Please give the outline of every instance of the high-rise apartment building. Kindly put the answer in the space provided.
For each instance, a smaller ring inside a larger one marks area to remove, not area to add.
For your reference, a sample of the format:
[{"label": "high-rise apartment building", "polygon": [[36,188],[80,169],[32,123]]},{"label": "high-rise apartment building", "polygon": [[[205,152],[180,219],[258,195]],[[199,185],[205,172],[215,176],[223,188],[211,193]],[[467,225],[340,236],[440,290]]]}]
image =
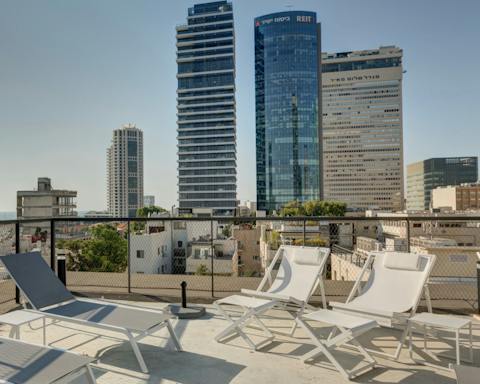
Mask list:
[{"label": "high-rise apartment building", "polygon": [[135,217],[137,209],[143,207],[143,199],[144,195],[143,182],[143,132],[134,125],[129,124],[113,131],[113,134],[111,146],[107,149],[108,199],[108,210],[111,215],[115,217]]},{"label": "high-rise apartment building", "polygon": [[404,190],[403,161],[402,94],[402,50],[396,47],[381,47],[378,49],[337,53],[322,53],[323,175],[323,192],[325,200],[335,200],[345,202],[349,208],[364,210],[372,208],[387,210],[403,210]]},{"label": "high-rise apartment building", "polygon": [[233,215],[237,204],[236,193],[236,147],[235,82],[235,46],[233,13],[232,4],[226,1],[218,1],[213,3],[198,4],[188,9],[187,24],[176,27],[178,75],[177,103],[178,119],[178,169],[179,211],[183,212],[197,208],[211,209],[214,215]]},{"label": "high-rise apartment building", "polygon": [[319,97],[320,24],[317,24],[315,12],[290,11],[266,15],[255,19],[255,73],[257,199],[258,210],[275,211],[291,200],[305,201],[321,198],[321,150],[320,146],[321,122],[319,118]]},{"label": "high-rise apartment building", "polygon": [[414,211],[429,210],[431,203],[431,191],[438,187],[458,185],[465,183],[475,183],[478,179],[478,157],[450,157],[446,158],[433,158],[407,165],[407,209]]}]

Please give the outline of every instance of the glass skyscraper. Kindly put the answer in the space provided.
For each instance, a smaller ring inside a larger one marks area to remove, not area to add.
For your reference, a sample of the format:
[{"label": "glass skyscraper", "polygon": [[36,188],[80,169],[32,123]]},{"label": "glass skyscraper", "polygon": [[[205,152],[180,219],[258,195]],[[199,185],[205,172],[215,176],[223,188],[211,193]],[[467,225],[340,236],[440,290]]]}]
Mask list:
[{"label": "glass skyscraper", "polygon": [[182,213],[197,208],[211,209],[214,215],[233,215],[237,204],[236,195],[236,137],[234,28],[232,4],[226,1],[218,1],[209,3],[195,5],[188,9],[187,24],[176,27],[177,41],[178,85],[177,96],[179,208]]},{"label": "glass skyscraper", "polygon": [[256,128],[257,204],[259,210],[273,211],[292,200],[305,201],[321,198],[320,152],[321,122],[319,118],[319,89],[321,80],[319,76],[320,44],[320,26],[316,21],[316,14],[311,12],[291,11],[266,15],[255,19],[255,60]]}]

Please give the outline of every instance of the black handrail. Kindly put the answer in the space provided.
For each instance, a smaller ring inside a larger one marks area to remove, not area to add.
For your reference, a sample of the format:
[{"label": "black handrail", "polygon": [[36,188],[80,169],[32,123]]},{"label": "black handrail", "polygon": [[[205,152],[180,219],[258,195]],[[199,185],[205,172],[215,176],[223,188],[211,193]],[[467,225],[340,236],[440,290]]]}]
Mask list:
[{"label": "black handrail", "polygon": [[277,222],[282,221],[292,222],[315,221],[344,222],[367,221],[458,221],[480,221],[480,216],[419,216],[385,216],[379,217],[337,216],[294,216],[282,217],[278,216],[256,217],[215,216],[207,217],[112,217],[56,217],[28,219],[22,219],[0,220],[0,225],[14,224],[18,223],[23,224],[29,223],[66,222],[112,222],[125,221],[129,222],[134,221],[140,222],[153,221],[195,221],[199,222],[218,221],[238,222],[269,221]]}]

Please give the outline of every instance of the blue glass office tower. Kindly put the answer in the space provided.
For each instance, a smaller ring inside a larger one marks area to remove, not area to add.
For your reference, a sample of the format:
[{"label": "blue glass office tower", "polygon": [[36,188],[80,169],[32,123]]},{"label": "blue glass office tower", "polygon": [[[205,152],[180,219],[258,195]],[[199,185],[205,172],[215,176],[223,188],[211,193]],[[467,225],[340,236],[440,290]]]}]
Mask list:
[{"label": "blue glass office tower", "polygon": [[177,95],[178,169],[179,203],[180,212],[188,212],[196,208],[211,209],[214,215],[233,215],[237,204],[236,195],[236,136],[234,28],[232,4],[226,1],[219,1],[195,5],[188,10],[187,24],[177,27],[177,42],[178,86]]},{"label": "blue glass office tower", "polygon": [[256,116],[257,206],[259,210],[273,211],[278,209],[285,203],[294,200],[303,201],[321,199],[321,163],[320,156],[321,120],[319,120],[319,93],[321,78],[319,74],[320,48],[320,26],[316,21],[316,14],[311,12],[293,11],[266,15],[255,19],[255,70]]}]

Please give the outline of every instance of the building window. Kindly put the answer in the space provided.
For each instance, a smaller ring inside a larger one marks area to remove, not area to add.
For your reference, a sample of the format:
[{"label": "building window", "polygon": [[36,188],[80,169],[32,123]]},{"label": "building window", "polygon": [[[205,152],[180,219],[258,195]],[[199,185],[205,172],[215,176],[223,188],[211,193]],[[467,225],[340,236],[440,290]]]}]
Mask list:
[{"label": "building window", "polygon": [[260,261],[260,256],[256,255],[254,255],[253,258],[254,261]]},{"label": "building window", "polygon": [[142,259],[144,258],[144,250],[137,250],[136,254],[137,258]]}]

